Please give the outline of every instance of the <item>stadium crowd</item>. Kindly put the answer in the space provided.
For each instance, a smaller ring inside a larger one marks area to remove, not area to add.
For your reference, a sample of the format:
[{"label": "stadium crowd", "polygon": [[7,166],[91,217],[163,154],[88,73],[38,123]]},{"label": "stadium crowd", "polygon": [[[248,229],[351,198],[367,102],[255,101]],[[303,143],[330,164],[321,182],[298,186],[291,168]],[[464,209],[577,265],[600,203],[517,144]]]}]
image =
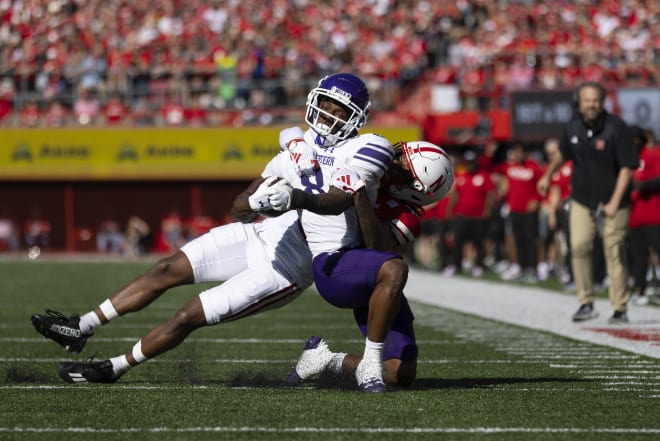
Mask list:
[{"label": "stadium crowd", "polygon": [[[198,125],[227,123],[219,115],[228,110],[248,109],[253,116],[266,109],[300,107],[313,81],[325,73],[349,69],[366,79],[378,109],[393,109],[410,86],[421,78],[459,86],[462,96],[483,98],[465,101],[466,105],[497,106],[506,104],[506,94],[515,88],[572,88],[581,80],[599,81],[607,85],[657,85],[660,81],[660,10],[655,0],[562,1],[558,0],[432,2],[427,0],[342,0],[331,2],[300,0],[277,0],[266,2],[251,0],[149,0],[138,2],[115,0],[0,0],[0,126],[57,127],[73,124]],[[271,110],[259,122],[268,123],[278,116]]]}]

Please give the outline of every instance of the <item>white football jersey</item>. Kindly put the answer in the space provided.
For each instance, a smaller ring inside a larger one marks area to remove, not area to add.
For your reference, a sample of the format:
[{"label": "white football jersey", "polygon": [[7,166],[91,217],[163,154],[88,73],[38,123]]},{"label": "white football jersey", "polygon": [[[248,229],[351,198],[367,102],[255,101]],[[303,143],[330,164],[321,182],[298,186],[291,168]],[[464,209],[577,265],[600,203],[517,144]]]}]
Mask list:
[{"label": "white football jersey", "polygon": [[[305,142],[314,149],[321,169],[313,176],[298,176],[290,160],[288,151],[278,154],[266,167],[261,176],[277,176],[285,178],[295,188],[315,194],[325,193],[329,191],[332,174],[338,168],[346,168],[357,172],[363,178],[370,199],[374,205],[380,181],[394,156],[393,148],[385,138],[375,134],[365,134],[349,139],[331,147],[322,148],[315,142],[318,135],[309,128],[304,135]],[[360,246],[360,237],[355,210],[351,208],[339,215],[321,215],[305,210],[301,210],[300,219],[312,256],[325,252],[333,252],[343,248]]]}]

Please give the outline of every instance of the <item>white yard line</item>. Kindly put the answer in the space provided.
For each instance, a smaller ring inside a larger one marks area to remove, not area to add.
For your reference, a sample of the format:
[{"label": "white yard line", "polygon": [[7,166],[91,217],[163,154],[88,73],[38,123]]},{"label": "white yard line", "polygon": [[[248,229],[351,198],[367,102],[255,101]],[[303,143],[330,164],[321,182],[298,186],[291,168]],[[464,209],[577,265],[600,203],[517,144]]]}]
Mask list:
[{"label": "white yard line", "polygon": [[445,277],[435,272],[411,269],[405,291],[407,297],[417,302],[432,305],[528,328],[549,332],[576,340],[607,346],[655,358],[660,358],[660,341],[645,341],[621,334],[634,334],[638,331],[655,334],[660,333],[660,308],[650,306],[644,307],[630,307],[628,313],[630,323],[626,325],[609,325],[606,320],[612,315],[612,308],[607,300],[597,299],[594,305],[601,315],[596,319],[580,323],[573,323],[570,318],[579,305],[575,297],[532,286],[515,285],[457,277]]},{"label": "white yard line", "polygon": [[177,428],[162,427],[146,428],[108,428],[74,427],[58,428],[54,427],[38,428],[22,428],[0,427],[0,433],[154,433],[194,433],[198,432],[223,433],[352,433],[417,434],[432,433],[479,434],[506,433],[547,433],[551,434],[566,433],[637,434],[660,434],[660,429],[635,427],[627,428],[594,428],[560,427],[479,427],[470,428],[450,427],[371,427],[357,428],[335,427],[293,427],[289,428],[273,427],[199,427]]}]

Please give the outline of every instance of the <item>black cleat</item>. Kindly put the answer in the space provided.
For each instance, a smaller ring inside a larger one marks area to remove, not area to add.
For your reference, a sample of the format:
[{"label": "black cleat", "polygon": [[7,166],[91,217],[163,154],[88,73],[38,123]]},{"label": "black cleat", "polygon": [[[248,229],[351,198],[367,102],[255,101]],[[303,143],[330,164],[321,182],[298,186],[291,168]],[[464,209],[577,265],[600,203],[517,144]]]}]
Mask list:
[{"label": "black cleat", "polygon": [[34,314],[31,318],[32,323],[36,330],[45,337],[55,341],[68,351],[77,353],[81,352],[85,345],[87,340],[92,334],[82,334],[79,327],[80,318],[76,313],[68,318],[61,313],[53,310],[46,309],[45,314]]},{"label": "black cleat", "polygon": [[118,380],[120,376],[115,376],[113,372],[112,363],[108,360],[96,362],[90,359],[87,363],[71,362],[61,362],[58,369],[60,377],[66,382],[71,383],[114,383]]}]

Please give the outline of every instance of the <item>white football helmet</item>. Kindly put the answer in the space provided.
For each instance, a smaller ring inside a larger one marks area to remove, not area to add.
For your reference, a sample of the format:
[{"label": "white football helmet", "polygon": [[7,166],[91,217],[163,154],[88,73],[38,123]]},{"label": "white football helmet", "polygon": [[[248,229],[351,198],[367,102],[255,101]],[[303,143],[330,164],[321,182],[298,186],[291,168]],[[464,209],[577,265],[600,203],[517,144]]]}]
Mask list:
[{"label": "white football helmet", "polygon": [[[332,145],[356,135],[358,130],[366,123],[371,105],[369,93],[363,81],[358,77],[349,73],[339,73],[323,77],[314,89],[307,96],[307,110],[305,120],[312,130],[325,139],[325,144]],[[332,99],[347,108],[350,113],[348,118],[344,121],[320,109],[319,104],[319,97]],[[319,113],[329,118],[334,122],[330,126],[319,122]]]},{"label": "white football helmet", "polygon": [[422,206],[430,204],[439,200],[446,196],[454,183],[454,168],[448,155],[441,147],[426,141],[397,142],[395,149],[401,149],[403,155],[407,158],[414,181],[409,185],[391,185],[389,189],[390,194],[398,199]]}]

